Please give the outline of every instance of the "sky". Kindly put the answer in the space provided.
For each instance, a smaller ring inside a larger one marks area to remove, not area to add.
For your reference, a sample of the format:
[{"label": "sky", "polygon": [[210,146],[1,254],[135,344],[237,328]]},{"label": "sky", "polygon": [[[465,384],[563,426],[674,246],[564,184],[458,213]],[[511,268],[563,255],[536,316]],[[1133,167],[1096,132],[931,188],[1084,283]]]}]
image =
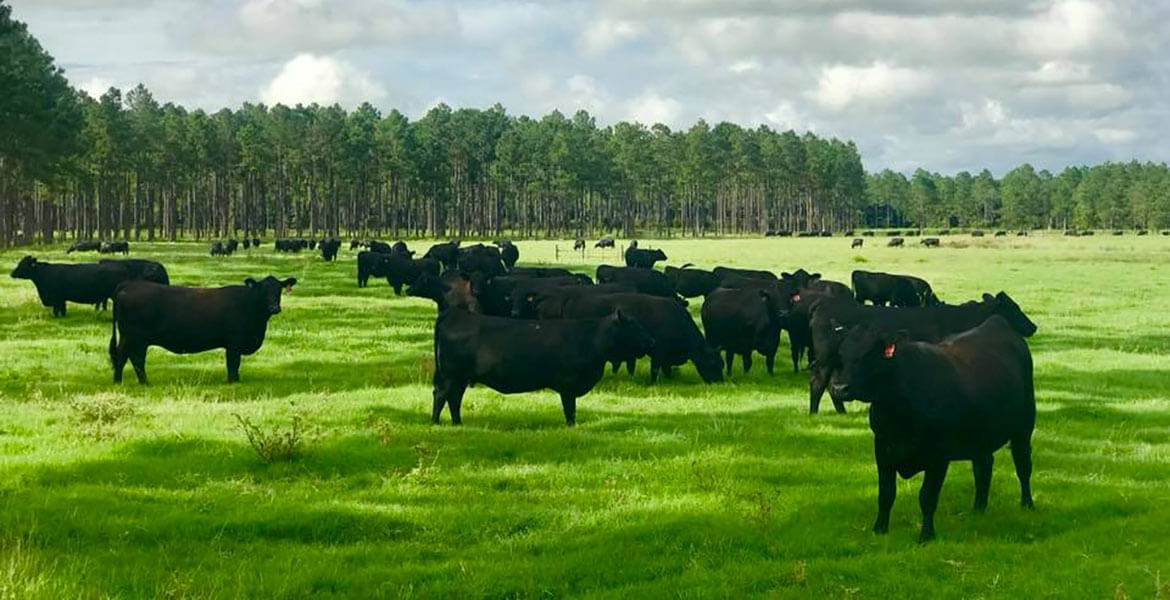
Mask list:
[{"label": "sky", "polygon": [[16,18],[25,21],[75,85],[98,96],[111,85],[126,89],[143,82],[158,99],[211,110],[253,102],[372,104],[418,117],[438,103],[483,109],[499,102],[512,114],[544,115],[555,109],[568,114],[586,108],[603,125],[627,119],[685,129],[699,119],[804,131],[856,141],[868,170],[922,168],[945,173],[990,168],[997,176],[1024,162],[1055,171],[1069,165],[1117,160],[1170,161],[1170,0],[600,0],[596,1],[380,0],[9,0]]}]

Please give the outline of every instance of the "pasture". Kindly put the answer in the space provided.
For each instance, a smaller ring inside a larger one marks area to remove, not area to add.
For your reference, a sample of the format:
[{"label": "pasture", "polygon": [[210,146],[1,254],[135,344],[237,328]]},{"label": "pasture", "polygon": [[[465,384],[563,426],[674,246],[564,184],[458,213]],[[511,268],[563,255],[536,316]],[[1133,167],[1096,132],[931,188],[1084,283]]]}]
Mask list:
[{"label": "pasture", "polygon": [[[226,385],[222,351],[181,357],[153,347],[146,358],[152,385],[111,384],[107,350],[111,315],[70,303],[66,318],[53,319],[27,280],[0,279],[0,598],[412,597],[505,598],[607,597],[1028,598],[1170,597],[1170,310],[1170,241],[1160,236],[1073,238],[1044,233],[1026,238],[943,237],[943,249],[888,248],[880,237],[850,251],[848,238],[641,241],[666,250],[670,264],[813,271],[846,283],[853,268],[916,274],[929,280],[943,301],[959,302],[1005,289],[1041,328],[1032,339],[1039,415],[1034,443],[1034,512],[1018,508],[1018,487],[1006,448],[997,454],[989,511],[972,514],[973,482],[968,463],[952,465],[937,513],[938,541],[918,545],[920,476],[901,481],[888,536],[870,533],[878,493],[865,405],[850,402],[848,415],[807,415],[807,370],[792,374],[784,339],[773,378],[757,365],[718,385],[702,385],[692,365],[651,387],[645,359],[634,376],[609,374],[578,405],[578,426],[565,428],[557,396],[550,392],[505,396],[477,386],[465,396],[462,427],[430,425],[433,303],[394,295],[382,279],[357,289],[353,253],[343,247],[337,263],[324,263],[317,253],[277,255],[270,244],[226,258],[209,258],[206,243],[132,244],[132,256],[164,261],[174,284],[213,286],[271,274],[300,279],[258,353],[243,359],[240,384]],[[295,418],[303,423],[303,455],[267,465],[250,446],[238,418],[288,432]],[[561,264],[591,273],[598,263],[619,264],[618,250],[568,252],[573,242],[520,242],[521,264]],[[94,255],[66,255],[62,246],[0,252],[8,271],[26,252],[51,261],[97,260]]]}]

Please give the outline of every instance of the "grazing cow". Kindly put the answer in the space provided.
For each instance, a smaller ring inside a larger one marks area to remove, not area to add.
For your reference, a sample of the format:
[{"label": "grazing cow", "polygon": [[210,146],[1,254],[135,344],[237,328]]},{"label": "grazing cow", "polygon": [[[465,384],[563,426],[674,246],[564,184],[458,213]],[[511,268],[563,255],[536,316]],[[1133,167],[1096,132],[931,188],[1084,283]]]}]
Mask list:
[{"label": "grazing cow", "polygon": [[437,260],[447,269],[455,268],[459,258],[459,254],[460,240],[453,240],[451,241],[432,245],[424,255],[424,258]]},{"label": "grazing cow", "polygon": [[295,239],[275,239],[274,244],[275,250],[279,252],[298,253],[307,247],[307,243],[305,240]]},{"label": "grazing cow", "polygon": [[310,239],[308,242],[308,246],[309,250],[315,250],[317,249],[318,241],[315,239]]},{"label": "grazing cow", "polygon": [[579,250],[584,251],[586,247],[586,243],[584,239],[577,238],[574,242],[573,251]]},{"label": "grazing cow", "polygon": [[847,229],[842,233],[843,237],[853,237],[854,235],[854,230],[852,229]]},{"label": "grazing cow", "polygon": [[221,241],[214,241],[210,247],[210,255],[214,257],[215,256],[228,256],[229,252],[226,245]]},{"label": "grazing cow", "polygon": [[896,237],[901,236],[902,231],[895,230],[891,230],[893,231],[887,231],[886,234],[887,237]]},{"label": "grazing cow", "polygon": [[[857,302],[862,303],[867,301],[879,306],[913,307],[925,305],[927,301],[921,294],[912,277],[886,273],[855,270],[852,274],[851,278],[853,289]],[[929,283],[925,286],[929,290]]]},{"label": "grazing cow", "polygon": [[943,230],[939,230],[938,235],[941,236],[946,236],[951,234],[951,230],[949,229],[941,229]]},{"label": "grazing cow", "polygon": [[449,271],[441,276],[437,277],[429,273],[422,273],[406,290],[407,296],[426,298],[435,302],[440,313],[452,308],[466,310],[476,313],[481,313],[478,301],[472,292],[470,279],[464,274],[457,271]]},{"label": "grazing cow", "polygon": [[1162,232],[1161,230],[1161,235],[1166,236],[1170,236],[1170,230],[1163,230]]},{"label": "grazing cow", "polygon": [[1122,230],[1114,230],[1112,233],[1112,235],[1116,236],[1120,236],[1124,234],[1124,231]]},{"label": "grazing cow", "polygon": [[596,282],[601,283],[627,283],[636,287],[639,293],[675,299],[685,306],[686,302],[678,298],[671,280],[662,273],[651,269],[624,267],[617,267],[606,265],[600,265],[596,272]]},{"label": "grazing cow", "polygon": [[719,281],[713,272],[686,266],[682,268],[667,266],[663,272],[672,283],[677,294],[686,298],[691,298],[704,296],[719,286]]},{"label": "grazing cow", "polygon": [[863,247],[864,242],[862,238],[853,238],[851,245],[851,249],[855,248],[859,248]]},{"label": "grazing cow", "polygon": [[779,237],[792,237],[793,233],[791,230],[780,230],[776,232],[776,236]]},{"label": "grazing cow", "polygon": [[985,233],[981,230],[974,230],[970,233],[972,237],[983,237]]},{"label": "grazing cow", "polygon": [[464,310],[448,310],[441,313],[436,321],[434,333],[434,382],[432,422],[438,424],[444,407],[448,407],[453,425],[461,424],[461,403],[468,384],[479,383],[505,394],[551,389],[560,395],[566,423],[571,426],[576,423],[576,400],[591,390],[602,377],[606,358],[624,347],[645,353],[654,342],[639,324],[619,311],[602,318],[531,321],[481,315]]},{"label": "grazing cow", "polygon": [[42,305],[51,308],[53,317],[66,316],[66,302],[89,304],[101,309],[105,307],[107,301],[113,294],[118,284],[129,279],[144,278],[167,281],[166,270],[149,269],[136,261],[121,261],[107,260],[94,264],[57,264],[41,262],[32,256],[24,256],[11,273],[11,278],[32,280]]},{"label": "grazing cow", "polygon": [[[839,365],[836,332],[837,325],[848,328],[863,323],[892,330],[905,329],[911,339],[922,341],[938,341],[947,336],[973,328],[997,313],[1009,322],[1019,335],[1029,338],[1038,328],[1006,293],[1001,292],[995,296],[984,294],[981,302],[970,302],[959,305],[940,305],[916,308],[865,307],[838,299],[823,300],[816,307],[809,321],[815,355],[810,374],[810,413],[817,413],[823,393]],[[836,412],[845,412],[843,399],[832,397]]]},{"label": "grazing cow", "polygon": [[994,233],[994,237],[1006,237],[1007,235],[1007,231],[1003,230],[999,230]]},{"label": "grazing cow", "polygon": [[234,254],[238,250],[239,246],[239,241],[233,238],[228,240],[225,244],[225,249],[226,247],[228,255]]},{"label": "grazing cow", "polygon": [[513,269],[518,261],[519,257],[519,252],[518,247],[508,240],[504,240],[500,248],[499,254],[501,259],[508,270]]},{"label": "grazing cow", "polygon": [[1070,229],[1064,231],[1064,235],[1066,236],[1073,237],[1077,237],[1079,234],[1078,230]]},{"label": "grazing cow", "polygon": [[812,337],[810,322],[812,312],[820,301],[827,298],[838,298],[853,301],[852,289],[842,283],[826,280],[817,280],[807,288],[785,290],[789,294],[787,311],[785,315],[784,326],[789,336],[791,357],[794,373],[798,373],[800,362],[807,350],[810,364],[813,358]]},{"label": "grazing cow", "polygon": [[1093,236],[1095,235],[1095,231],[1093,230],[1083,230],[1080,235],[1083,236]]},{"label": "grazing cow", "polygon": [[241,285],[216,288],[198,288],[163,286],[152,282],[136,281],[125,282],[118,286],[114,298],[112,333],[109,346],[114,382],[120,383],[127,358],[131,362],[140,384],[147,384],[145,361],[148,347],[154,345],[178,354],[196,353],[219,348],[225,349],[228,384],[239,381],[240,357],[255,353],[263,344],[269,318],[281,312],[281,290],[290,291],[297,281],[294,277],[282,280],[269,276],[259,281],[249,278]]},{"label": "grazing cow", "polygon": [[666,255],[661,249],[641,249],[636,247],[636,242],[632,242],[630,247],[625,250],[624,257],[627,267],[632,267],[652,269],[655,262],[668,260]]},{"label": "grazing cow", "polygon": [[692,361],[704,382],[711,383],[722,380],[722,361],[718,353],[707,344],[687,310],[682,306],[670,300],[638,293],[618,293],[620,294],[578,295],[568,300],[563,307],[563,317],[568,318],[593,318],[616,311],[621,311],[637,321],[654,341],[652,348],[621,347],[608,356],[615,372],[622,361],[626,363],[628,372],[632,374],[636,359],[646,355],[650,357],[651,383],[656,383],[660,371],[669,378],[673,367]]},{"label": "grazing cow", "polygon": [[772,229],[769,229],[765,231],[764,236],[767,237],[773,237],[777,236],[778,232],[777,231]]},{"label": "grazing cow", "polygon": [[875,232],[871,230],[867,230],[862,232],[862,236],[865,237],[871,237],[875,235]]},{"label": "grazing cow", "polygon": [[779,279],[774,273],[764,270],[757,270],[733,268],[718,266],[711,271],[721,284],[726,280],[735,278],[758,279],[771,281],[775,281]]},{"label": "grazing cow", "polygon": [[245,236],[242,242],[242,244],[245,250],[249,250],[251,248],[252,244],[251,238]]},{"label": "grazing cow", "polygon": [[764,356],[766,369],[769,375],[774,374],[775,356],[779,346],[780,333],[785,324],[784,303],[788,300],[781,297],[781,293],[776,285],[769,288],[716,289],[706,296],[701,309],[702,322],[708,341],[715,350],[725,352],[726,372],[730,376],[734,359],[737,354],[741,356],[744,374],[748,373],[752,365],[752,352],[758,352]]},{"label": "grazing cow", "polygon": [[818,237],[820,236],[820,232],[815,230],[808,230],[806,231],[802,231],[797,233],[797,237],[801,238]]},{"label": "grazing cow", "polygon": [[581,286],[584,282],[577,276],[538,278],[505,276],[489,277],[482,273],[471,275],[472,289],[478,299],[484,314],[496,316],[509,316],[525,302],[527,292],[562,286]]},{"label": "grazing cow", "polygon": [[904,244],[904,238],[900,237],[894,237],[888,241],[887,246],[890,247],[902,247]]},{"label": "grazing cow", "polygon": [[101,248],[101,244],[99,241],[89,240],[81,240],[73,243],[67,250],[67,254],[71,253],[75,251],[80,252],[86,252],[91,251],[100,252]]},{"label": "grazing cow", "polygon": [[356,239],[352,239],[350,243],[349,250],[354,251],[363,246],[362,242]]},{"label": "grazing cow", "polygon": [[595,247],[598,248],[615,248],[615,240],[612,238],[601,238],[596,242]]},{"label": "grazing cow", "polygon": [[332,238],[330,239],[322,240],[319,245],[322,258],[327,262],[335,261],[341,245],[341,240],[336,238]]},{"label": "grazing cow", "polygon": [[930,247],[936,248],[940,246],[940,240],[936,237],[926,237],[928,238],[923,238],[920,242],[921,245],[925,247],[932,248]]},{"label": "grazing cow", "polygon": [[1139,236],[1145,236],[1149,234],[1148,230],[1142,229],[1137,232],[1138,237]]},{"label": "grazing cow", "polygon": [[413,259],[395,254],[387,254],[369,251],[360,251],[357,258],[357,281],[359,289],[366,287],[370,277],[385,277],[389,285],[394,288],[396,295],[401,295],[403,285],[411,285],[422,273],[429,273],[436,276],[439,274],[439,263],[431,259]]},{"label": "grazing cow", "polygon": [[920,543],[935,538],[934,518],[940,492],[951,461],[972,461],[975,483],[974,511],[983,512],[987,508],[994,452],[1009,443],[1020,488],[1020,503],[1025,509],[1034,507],[1029,483],[1032,471],[1031,442],[1036,416],[1033,377],[1033,361],[1027,344],[1004,318],[994,315],[975,328],[950,336],[936,343],[911,341],[904,332],[880,327],[859,326],[841,337],[840,352],[842,366],[833,385],[836,396],[870,403],[869,420],[874,436],[874,452],[878,473],[878,514],[872,530],[880,535],[888,532],[890,513],[896,497],[896,476],[908,479],[919,472],[925,472],[919,496],[922,515]]},{"label": "grazing cow", "polygon": [[523,301],[519,313],[514,312],[512,316],[518,318],[558,319],[565,318],[565,307],[578,298],[584,296],[626,293],[637,293],[637,289],[632,285],[625,283],[610,283],[608,284],[549,287],[533,291],[529,291]]},{"label": "grazing cow", "polygon": [[820,232],[820,237],[832,237],[832,233],[831,230],[824,230]]},{"label": "grazing cow", "polygon": [[122,253],[124,255],[129,254],[129,245],[127,241],[114,241],[102,243],[99,253],[104,254]]},{"label": "grazing cow", "polygon": [[1029,236],[1029,232],[1026,230],[1020,230],[1015,233],[1019,237],[1024,237]]}]

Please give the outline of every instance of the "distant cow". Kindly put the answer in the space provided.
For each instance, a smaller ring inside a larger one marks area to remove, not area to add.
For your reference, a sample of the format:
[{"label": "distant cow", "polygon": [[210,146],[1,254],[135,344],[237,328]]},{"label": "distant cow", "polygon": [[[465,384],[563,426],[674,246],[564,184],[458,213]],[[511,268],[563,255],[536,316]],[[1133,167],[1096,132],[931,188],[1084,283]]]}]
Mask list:
[{"label": "distant cow", "polygon": [[230,254],[224,242],[220,241],[215,241],[211,244],[209,252],[211,256],[227,256]]},{"label": "distant cow", "polygon": [[1137,236],[1144,236],[1148,235],[1149,231],[1144,229],[1137,231]]},{"label": "distant cow", "polygon": [[863,247],[864,242],[862,238],[853,238],[851,245],[851,249],[855,248],[859,248]]},{"label": "distant cow", "polygon": [[279,252],[295,253],[299,252],[307,247],[307,243],[305,240],[295,239],[275,239],[274,244],[275,250]]},{"label": "distant cow", "polygon": [[509,240],[503,240],[502,242],[498,242],[500,257],[507,269],[511,270],[517,264],[519,257],[519,252],[518,247]]},{"label": "distant cow", "polygon": [[120,383],[127,358],[131,362],[140,384],[147,384],[145,365],[146,353],[149,346],[159,346],[178,354],[196,353],[219,348],[226,349],[227,378],[229,383],[238,382],[241,357],[255,353],[263,344],[269,319],[280,312],[281,290],[291,290],[297,281],[294,277],[282,280],[269,276],[259,281],[249,278],[241,285],[213,288],[196,288],[164,286],[152,282],[132,281],[119,285],[114,296],[113,323],[109,349],[115,383]]},{"label": "distant cow", "polygon": [[99,253],[106,254],[121,253],[125,255],[129,253],[129,245],[127,241],[114,241],[102,243]]},{"label": "distant cow", "polygon": [[578,238],[574,242],[573,250],[585,250],[586,246],[585,240]]},{"label": "distant cow", "polygon": [[994,452],[1010,442],[1023,508],[1034,507],[1029,483],[1032,471],[1031,442],[1036,417],[1032,358],[1026,343],[1003,317],[993,316],[978,326],[935,343],[910,341],[905,332],[879,326],[858,326],[844,335],[840,345],[841,366],[833,387],[837,396],[870,403],[869,420],[874,436],[874,450],[878,473],[878,514],[872,531],[886,534],[897,490],[896,479],[926,472],[919,496],[922,518],[920,542],[935,538],[934,518],[940,492],[950,461],[971,460],[975,478],[974,511],[983,512],[987,508]]},{"label": "distant cow", "polygon": [[940,246],[940,240],[935,237],[930,237],[926,238],[923,238],[920,242],[921,245],[925,247],[934,247],[936,248]]},{"label": "distant cow", "polygon": [[537,278],[554,277],[564,277],[579,276],[579,274],[575,274],[567,269],[556,267],[516,267],[508,271],[508,276],[519,277],[533,277]]},{"label": "distant cow", "polygon": [[251,238],[247,237],[244,237],[242,244],[245,250],[247,250],[251,248],[252,244]]},{"label": "distant cow", "polygon": [[358,265],[358,287],[366,287],[369,277],[385,277],[387,282],[394,290],[396,295],[401,295],[404,286],[414,283],[417,278],[426,272],[437,277],[439,273],[439,263],[432,259],[412,259],[401,255],[380,253],[369,251],[363,251],[358,254],[357,261]]},{"label": "distant cow", "polygon": [[225,246],[229,255],[234,254],[238,250],[239,246],[239,241],[233,238],[226,241]]},{"label": "distant cow", "polygon": [[734,357],[740,354],[744,373],[749,372],[752,364],[752,352],[758,352],[764,356],[766,369],[769,375],[774,374],[775,356],[779,346],[780,333],[784,325],[784,304],[788,299],[782,299],[778,286],[769,288],[717,289],[706,296],[701,309],[701,317],[708,341],[715,349],[724,351],[727,375],[731,374]]},{"label": "distant cow", "polygon": [[875,235],[875,232],[871,230],[867,230],[862,232],[862,236],[865,237],[871,237]]},{"label": "distant cow", "polygon": [[335,261],[342,242],[340,239],[334,238],[322,240],[319,245],[322,258],[327,262]]},{"label": "distant cow", "polygon": [[255,248],[259,248],[261,245],[261,241],[259,237],[253,237],[252,240],[252,246]]},{"label": "distant cow", "polygon": [[655,262],[668,260],[666,255],[661,249],[642,249],[637,247],[636,242],[631,242],[631,246],[625,250],[624,256],[625,262],[627,267],[634,267],[652,269]]},{"label": "distant cow", "polygon": [[438,424],[444,407],[448,407],[453,424],[461,424],[461,405],[467,385],[478,383],[505,394],[551,389],[560,395],[566,423],[571,426],[576,423],[576,400],[591,390],[602,377],[606,358],[622,348],[633,348],[644,353],[654,342],[635,320],[619,312],[602,318],[531,321],[481,315],[464,310],[447,310],[439,315],[434,328],[434,382],[432,422]]},{"label": "distant cow", "polygon": [[994,233],[994,237],[1006,237],[1007,235],[1007,231],[1005,230],[999,230]]},{"label": "distant cow", "polygon": [[1120,236],[1124,234],[1124,231],[1122,230],[1114,230],[1112,233],[1112,235],[1116,236]]},{"label": "distant cow", "polygon": [[615,248],[615,240],[612,238],[601,238],[596,242],[595,247],[598,248]]},{"label": "distant cow", "polygon": [[459,257],[459,251],[460,241],[456,240],[435,244],[424,254],[424,258],[428,258],[438,260],[444,267],[449,269],[455,267]]},{"label": "distant cow", "polygon": [[575,296],[563,308],[565,318],[587,318],[619,311],[636,320],[654,341],[650,348],[620,347],[616,353],[608,355],[616,370],[618,363],[626,362],[628,370],[637,358],[648,355],[650,359],[650,374],[652,383],[656,382],[660,372],[669,377],[674,368],[691,360],[703,381],[710,383],[722,380],[722,362],[718,353],[709,346],[688,312],[684,307],[670,300],[637,293],[586,295]]},{"label": "distant cow", "polygon": [[971,232],[971,236],[974,237],[983,237],[985,233],[981,230],[975,230]]},{"label": "distant cow", "polygon": [[596,272],[596,279],[598,283],[627,283],[635,286],[640,293],[676,299],[678,298],[673,285],[669,278],[662,273],[651,269],[624,267],[617,267],[606,265],[600,265]]},{"label": "distant cow", "polygon": [[[141,278],[147,278],[165,283],[169,280],[167,274],[160,264],[149,261],[122,261],[106,260],[98,263],[76,264],[58,264],[41,262],[32,256],[24,256],[11,273],[12,278],[32,280],[43,306],[52,308],[53,317],[66,316],[66,302],[89,304],[102,308],[114,292],[118,284],[124,281]],[[145,263],[153,263],[157,268],[148,268]]]},{"label": "distant cow", "polygon": [[1024,237],[1029,236],[1029,232],[1026,230],[1018,230],[1015,234],[1019,237]]},{"label": "distant cow", "polygon": [[939,236],[945,236],[950,235],[951,231],[950,229],[940,229],[938,233]]},{"label": "distant cow", "polygon": [[676,293],[682,297],[689,298],[704,296],[719,286],[719,281],[713,272],[701,269],[685,267],[681,268],[669,266],[665,268],[664,273],[674,286]]},{"label": "distant cow", "polygon": [[77,251],[78,252],[87,252],[89,251],[100,252],[101,244],[99,241],[89,240],[81,240],[73,243],[67,250],[67,254]]},{"label": "distant cow", "polygon": [[887,246],[890,247],[902,247],[904,244],[904,238],[900,237],[894,237],[888,241]]},{"label": "distant cow", "polygon": [[929,283],[919,277],[861,270],[855,270],[851,277],[855,297],[859,303],[869,302],[880,306],[889,305],[899,307],[911,307],[931,305],[939,302]]},{"label": "distant cow", "polygon": [[715,277],[721,282],[731,278],[761,279],[763,280],[774,281],[779,279],[773,272],[764,270],[758,270],[735,268],[717,266],[712,271]]},{"label": "distant cow", "polygon": [[889,237],[897,237],[902,235],[902,232],[898,230],[892,230],[886,232],[886,236]]}]

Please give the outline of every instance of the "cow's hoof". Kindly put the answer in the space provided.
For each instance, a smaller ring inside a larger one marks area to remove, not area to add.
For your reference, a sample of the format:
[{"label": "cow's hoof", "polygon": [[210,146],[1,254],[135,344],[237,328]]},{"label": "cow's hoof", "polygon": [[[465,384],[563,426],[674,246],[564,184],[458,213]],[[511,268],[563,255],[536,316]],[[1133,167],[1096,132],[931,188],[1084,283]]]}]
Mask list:
[{"label": "cow's hoof", "polygon": [[918,541],[919,544],[924,544],[932,541],[935,539],[935,535],[933,531],[921,531]]}]

